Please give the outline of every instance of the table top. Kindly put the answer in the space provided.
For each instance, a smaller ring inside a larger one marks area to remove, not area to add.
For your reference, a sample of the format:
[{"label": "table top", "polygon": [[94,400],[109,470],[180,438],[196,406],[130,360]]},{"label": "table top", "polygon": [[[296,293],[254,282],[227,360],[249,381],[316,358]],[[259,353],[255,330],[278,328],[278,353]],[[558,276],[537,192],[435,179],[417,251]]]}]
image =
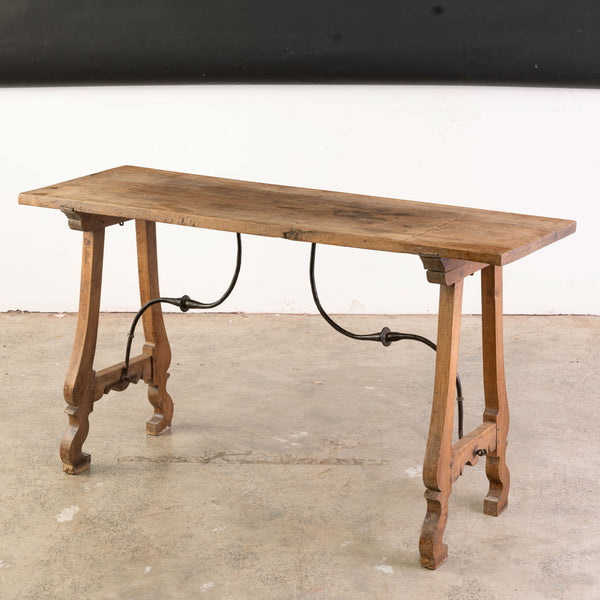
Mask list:
[{"label": "table top", "polygon": [[234,180],[130,166],[123,166],[20,194],[18,203],[128,219],[137,219],[327,244],[459,259],[497,265],[509,263],[574,232],[577,223],[568,220],[386,198]]}]

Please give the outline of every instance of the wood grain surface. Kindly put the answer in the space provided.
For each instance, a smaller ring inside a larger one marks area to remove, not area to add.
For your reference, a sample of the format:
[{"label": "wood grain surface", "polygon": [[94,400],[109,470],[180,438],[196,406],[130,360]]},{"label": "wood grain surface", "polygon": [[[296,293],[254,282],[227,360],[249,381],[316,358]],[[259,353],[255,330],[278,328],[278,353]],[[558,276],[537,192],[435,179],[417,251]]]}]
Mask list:
[{"label": "wood grain surface", "polygon": [[60,209],[89,214],[151,221],[283,238],[292,240],[459,259],[497,265],[509,263],[574,232],[577,223],[568,220],[352,194],[225,179],[129,166],[124,166],[19,194],[20,204]]}]

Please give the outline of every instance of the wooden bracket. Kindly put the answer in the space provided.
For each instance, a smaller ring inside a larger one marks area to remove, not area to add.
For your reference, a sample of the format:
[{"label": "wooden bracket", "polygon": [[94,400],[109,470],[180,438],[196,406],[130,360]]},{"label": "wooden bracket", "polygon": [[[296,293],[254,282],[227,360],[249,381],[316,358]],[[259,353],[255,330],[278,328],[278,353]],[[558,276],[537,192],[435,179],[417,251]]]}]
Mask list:
[{"label": "wooden bracket", "polygon": [[122,223],[130,219],[122,217],[118,217],[92,214],[74,211],[73,209],[62,207],[61,210],[68,219],[68,224],[71,229],[79,231],[95,231],[118,223]]},{"label": "wooden bracket", "polygon": [[437,256],[422,254],[420,257],[427,272],[427,280],[431,283],[450,285],[454,284],[468,276],[488,266],[483,263],[447,258],[442,258]]}]

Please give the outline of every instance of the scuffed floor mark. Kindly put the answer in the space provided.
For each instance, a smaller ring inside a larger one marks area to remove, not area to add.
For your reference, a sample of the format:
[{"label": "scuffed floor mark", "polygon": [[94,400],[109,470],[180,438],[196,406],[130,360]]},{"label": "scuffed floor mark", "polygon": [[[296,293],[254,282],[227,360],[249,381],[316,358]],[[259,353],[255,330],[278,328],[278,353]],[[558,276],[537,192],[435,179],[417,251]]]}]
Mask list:
[{"label": "scuffed floor mark", "polygon": [[308,432],[303,431],[299,431],[291,434],[290,437],[298,439],[297,438],[307,437],[309,435]]},{"label": "scuffed floor mark", "polygon": [[375,566],[375,569],[384,573],[389,574],[393,574],[394,572],[394,568],[389,565],[382,564],[380,565]]},{"label": "scuffed floor mark", "polygon": [[10,564],[6,564],[3,560],[0,559],[0,568],[10,568],[11,565]]},{"label": "scuffed floor mark", "polygon": [[409,477],[414,478],[422,476],[423,472],[423,468],[422,465],[416,465],[418,466],[406,468],[404,472],[409,476]]},{"label": "scuffed floor mark", "polygon": [[351,544],[352,542],[352,540],[347,540],[349,541],[346,541],[341,544],[340,543],[340,548],[344,548]]},{"label": "scuffed floor mark", "polygon": [[55,517],[58,522],[64,522],[71,521],[76,513],[80,510],[78,506],[73,505],[70,507],[65,508]]},{"label": "scuffed floor mark", "polygon": [[211,588],[213,588],[214,584],[213,582],[209,582],[202,584],[202,585],[200,589],[201,593],[203,593],[207,591]]},{"label": "scuffed floor mark", "polygon": [[322,442],[326,445],[335,448],[336,452],[342,449],[352,449],[360,446],[364,446],[365,442],[361,440],[351,440],[347,439],[342,436],[330,436],[328,437],[322,437]]},{"label": "scuffed floor mark", "polygon": [[146,566],[144,570],[144,574],[146,574],[150,573],[150,572],[152,568],[151,566]]},{"label": "scuffed floor mark", "polygon": [[216,527],[212,530],[214,534],[215,533],[225,530],[226,528],[227,530],[227,526],[218,526],[220,527]]},{"label": "scuffed floor mark", "polygon": [[145,462],[152,463],[194,463],[207,464],[212,463],[223,464],[254,464],[277,465],[320,465],[367,466],[386,466],[389,461],[385,459],[381,460],[363,458],[319,457],[305,457],[288,454],[272,455],[248,451],[239,453],[231,452],[224,452],[208,453],[203,456],[183,456],[173,455],[151,456],[126,456],[117,458],[118,462],[137,463]]},{"label": "scuffed floor mark", "polygon": [[86,483],[80,483],[80,486],[83,492],[88,493],[97,488],[101,488],[104,484],[101,482],[94,483],[88,482],[84,482]]}]

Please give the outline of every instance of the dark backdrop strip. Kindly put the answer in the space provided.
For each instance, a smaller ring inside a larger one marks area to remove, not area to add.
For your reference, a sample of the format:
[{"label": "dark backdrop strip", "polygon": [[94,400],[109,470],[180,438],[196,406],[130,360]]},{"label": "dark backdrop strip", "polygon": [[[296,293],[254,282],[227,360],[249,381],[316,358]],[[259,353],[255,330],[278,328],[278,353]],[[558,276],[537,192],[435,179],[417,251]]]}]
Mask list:
[{"label": "dark backdrop strip", "polygon": [[600,86],[600,3],[595,0],[462,0],[450,1],[398,0],[0,0],[0,85],[216,82],[313,82],[474,83],[490,84]]}]

